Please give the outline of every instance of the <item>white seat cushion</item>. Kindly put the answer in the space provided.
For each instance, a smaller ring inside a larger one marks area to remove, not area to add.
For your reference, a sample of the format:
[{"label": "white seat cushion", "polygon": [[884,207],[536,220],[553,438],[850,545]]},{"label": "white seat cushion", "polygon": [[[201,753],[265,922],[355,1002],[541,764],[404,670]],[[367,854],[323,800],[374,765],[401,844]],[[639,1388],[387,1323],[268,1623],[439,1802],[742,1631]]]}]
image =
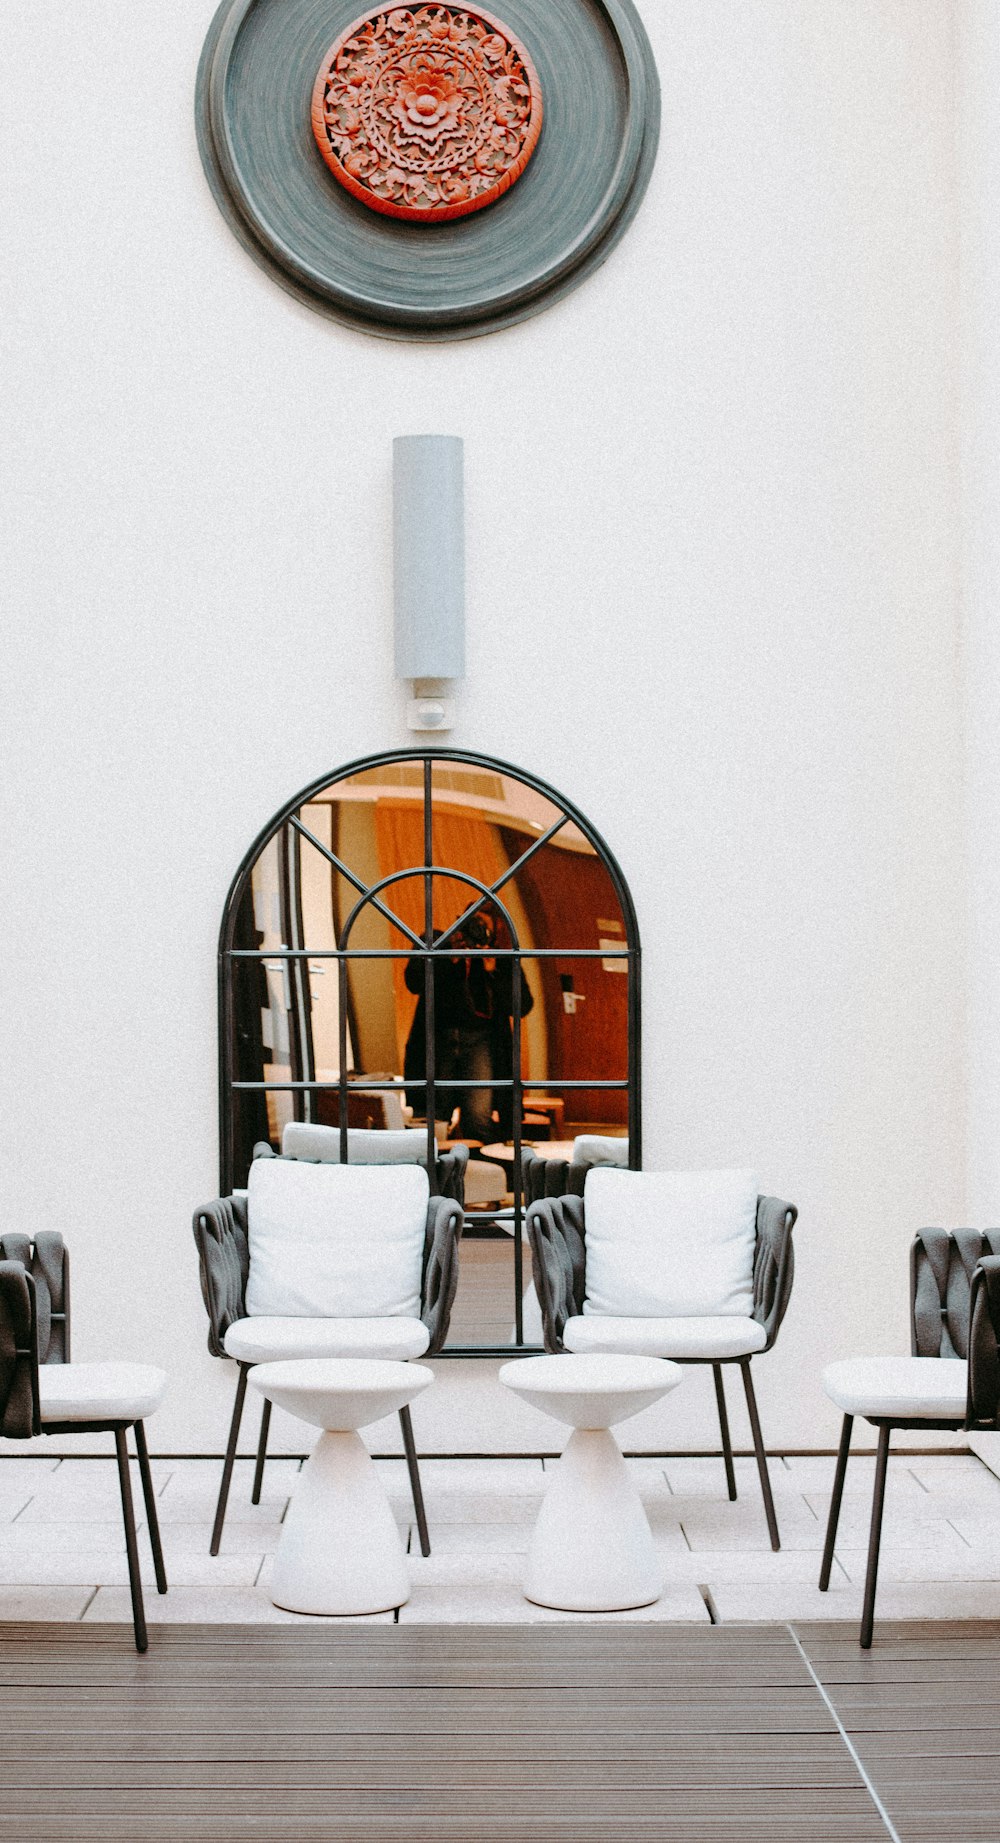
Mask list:
[{"label": "white seat cushion", "polygon": [[596,1167],[587,1174],[585,1196],[586,1236],[586,1293],[583,1314],[616,1317],[683,1318],[729,1316],[749,1318],[753,1303],[753,1263],[756,1240],[757,1177],[752,1171],[642,1172]]},{"label": "white seat cushion", "polygon": [[[414,1164],[426,1159],[427,1147],[426,1131],[418,1129],[370,1130],[348,1129],[348,1162],[374,1165],[393,1164]],[[286,1157],[319,1162],[340,1163],[340,1128],[301,1122],[287,1122],[282,1132],[282,1154]]]},{"label": "white seat cushion", "polygon": [[248,1231],[250,1262],[245,1307],[249,1316],[335,1318],[418,1317],[429,1191],[427,1173],[418,1165],[383,1166],[324,1164],[258,1159],[251,1166],[248,1184]]},{"label": "white seat cushion", "polygon": [[766,1341],[765,1329],[753,1319],[722,1315],[717,1316],[662,1318],[575,1316],[567,1320],[562,1338],[566,1349],[574,1353],[613,1353],[645,1355],[677,1360],[704,1358],[719,1360],[752,1354],[764,1348]]},{"label": "white seat cushion", "polygon": [[838,1361],[824,1368],[822,1380],[827,1395],[845,1414],[888,1418],[937,1420],[964,1419],[966,1409],[967,1363],[953,1358],[878,1357]]},{"label": "white seat cushion", "polygon": [[154,1412],[162,1399],[167,1379],[163,1370],[147,1366],[113,1362],[90,1364],[43,1364],[39,1370],[41,1423],[68,1421],[140,1420]]},{"label": "white seat cushion", "polygon": [[226,1354],[247,1363],[326,1358],[368,1358],[403,1361],[421,1356],[429,1345],[429,1330],[418,1318],[400,1317],[344,1319],[340,1318],[258,1317],[240,1320],[229,1328],[224,1339]]}]

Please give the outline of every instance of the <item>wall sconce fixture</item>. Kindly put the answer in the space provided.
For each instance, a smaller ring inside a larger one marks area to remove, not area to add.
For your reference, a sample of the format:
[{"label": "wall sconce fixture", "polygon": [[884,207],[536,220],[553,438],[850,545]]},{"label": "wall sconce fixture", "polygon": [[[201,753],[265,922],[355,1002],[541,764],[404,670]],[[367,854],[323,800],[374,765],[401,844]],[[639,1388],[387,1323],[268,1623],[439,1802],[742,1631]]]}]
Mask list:
[{"label": "wall sconce fixture", "polygon": [[465,611],[463,441],[458,436],[412,435],[393,439],[395,674],[412,682],[413,694],[408,707],[408,728],[421,731],[450,730],[454,721],[453,681],[464,677],[464,617]]}]

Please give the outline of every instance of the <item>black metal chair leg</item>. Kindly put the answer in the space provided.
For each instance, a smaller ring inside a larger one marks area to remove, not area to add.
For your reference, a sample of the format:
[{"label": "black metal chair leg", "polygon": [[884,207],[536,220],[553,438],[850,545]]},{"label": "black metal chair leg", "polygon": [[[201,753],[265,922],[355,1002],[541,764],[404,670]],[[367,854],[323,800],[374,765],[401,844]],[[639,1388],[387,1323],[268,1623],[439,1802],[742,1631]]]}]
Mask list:
[{"label": "black metal chair leg", "polygon": [[724,1383],[721,1364],[713,1363],[712,1367],[723,1451],[729,1500],[734,1501],[737,1497],[737,1491],[727,1411],[724,1390]]},{"label": "black metal chair leg", "polygon": [[864,1601],[860,1637],[860,1646],[866,1650],[871,1647],[872,1640],[882,1520],[891,1428],[882,1425],[879,1430],[879,1438],[876,1463]]},{"label": "black metal chair leg", "polygon": [[263,1475],[266,1456],[272,1403],[266,1396],[263,1401],[263,1405],[251,1501],[254,1505],[258,1505],[260,1501]]},{"label": "black metal chair leg", "polygon": [[167,1593],[167,1582],[162,1552],[155,1497],[143,1422],[138,1420],[134,1425],[134,1432],[144,1499],[157,1588],[161,1595]]},{"label": "black metal chair leg", "polygon": [[129,1459],[125,1428],[116,1428],[115,1437],[128,1563],[136,1649],[142,1654],[148,1649],[148,1641],[144,1610],[129,1467]]},{"label": "black metal chair leg", "polygon": [[240,1364],[235,1400],[210,1546],[210,1555],[218,1556],[237,1445],[246,1389],[247,1365]]},{"label": "black metal chair leg", "polygon": [[421,1553],[425,1558],[431,1553],[423,1496],[409,1406],[400,1409],[399,1415],[413,1501],[417,1522]]},{"label": "black metal chair leg", "polygon": [[823,1555],[819,1580],[819,1591],[828,1591],[848,1459],[853,1423],[853,1416],[845,1414],[843,1421]]},{"label": "black metal chair leg", "polygon": [[758,1470],[772,1550],[780,1550],[780,1539],[769,1478],[766,1452],[764,1446],[751,1374],[749,1358],[740,1360],[740,1365],[753,1437]]}]

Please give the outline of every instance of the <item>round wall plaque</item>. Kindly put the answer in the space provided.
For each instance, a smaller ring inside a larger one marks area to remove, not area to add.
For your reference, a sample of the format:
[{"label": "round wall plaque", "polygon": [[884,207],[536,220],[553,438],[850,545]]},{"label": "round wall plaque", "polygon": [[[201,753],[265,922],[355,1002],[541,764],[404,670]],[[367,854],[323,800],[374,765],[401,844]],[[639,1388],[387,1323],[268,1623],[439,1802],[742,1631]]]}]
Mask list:
[{"label": "round wall plaque", "polygon": [[452,5],[431,5],[414,9],[377,10],[352,23],[325,55],[312,94],[312,125],[320,153],[338,181],[371,209],[396,217],[425,223],[463,216],[489,205],[519,178],[534,151],[542,125],[542,93],[531,58],[509,29],[490,14]]},{"label": "round wall plaque", "polygon": [[[220,209],[244,247],[283,287],[316,310],[385,337],[440,341],[493,331],[540,311],[574,287],[606,258],[638,209],[654,163],[659,131],[659,87],[650,45],[631,0],[504,0],[502,21],[481,10],[448,4],[375,10],[357,18],[357,0],[222,0],[206,39],[198,75],[197,122],[202,163]],[[443,52],[419,51],[411,33],[434,35]],[[347,70],[355,79],[358,101],[343,100],[340,79]],[[400,46],[408,46],[409,71],[392,62]]]}]

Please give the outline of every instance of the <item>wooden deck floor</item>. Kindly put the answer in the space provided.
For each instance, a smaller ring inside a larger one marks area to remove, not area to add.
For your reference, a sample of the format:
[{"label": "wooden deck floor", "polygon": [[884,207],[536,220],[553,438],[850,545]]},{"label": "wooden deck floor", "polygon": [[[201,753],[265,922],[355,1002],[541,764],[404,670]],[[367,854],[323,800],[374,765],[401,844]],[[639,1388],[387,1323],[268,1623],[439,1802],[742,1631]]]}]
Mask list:
[{"label": "wooden deck floor", "polygon": [[961,1843],[1000,1838],[1000,1625],[878,1626],[872,1655],[860,1654],[854,1627],[620,1625],[379,1627],[155,1627],[147,1657],[138,1658],[122,1625],[0,1625],[0,1838],[107,1843],[502,1843],[885,1843]]},{"label": "wooden deck floor", "polygon": [[964,1622],[876,1625],[874,1646],[868,1657],[859,1651],[854,1630],[813,1624],[798,1626],[797,1633],[902,1843],[997,1843],[1000,1838],[1000,1622]]}]

